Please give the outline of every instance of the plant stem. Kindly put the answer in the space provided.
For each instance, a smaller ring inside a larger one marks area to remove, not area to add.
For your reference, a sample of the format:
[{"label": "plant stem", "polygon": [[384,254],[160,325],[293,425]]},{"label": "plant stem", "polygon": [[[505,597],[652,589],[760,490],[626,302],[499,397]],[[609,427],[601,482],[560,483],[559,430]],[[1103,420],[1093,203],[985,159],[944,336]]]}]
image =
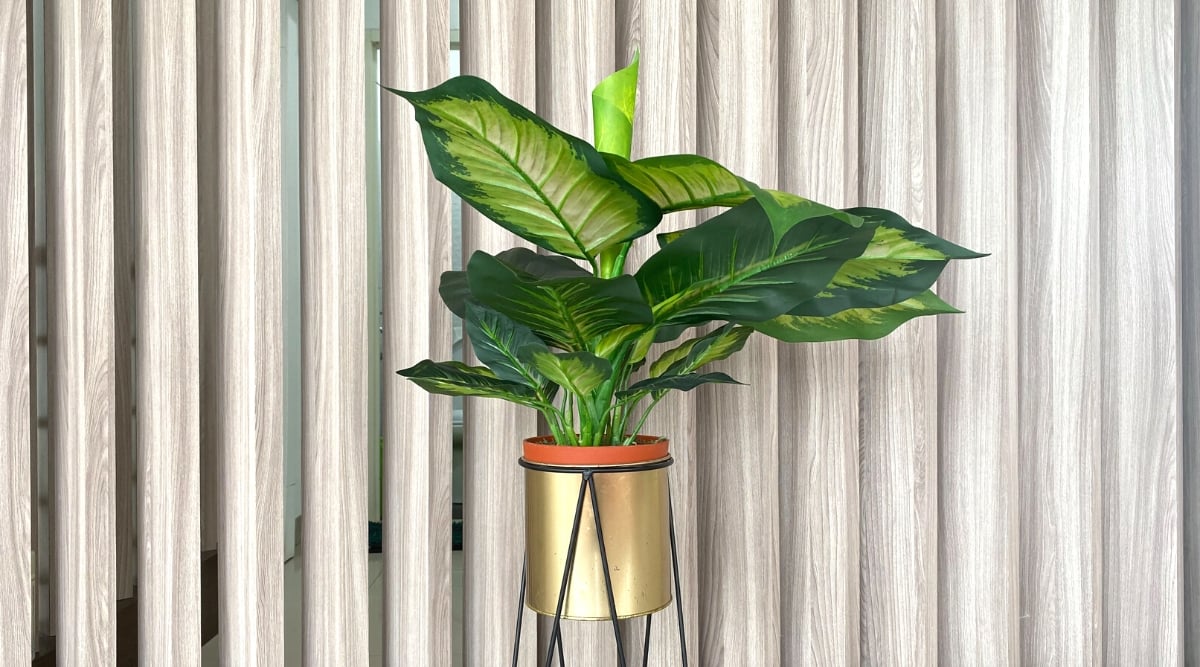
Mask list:
[{"label": "plant stem", "polygon": [[653,409],[666,394],[665,391],[656,395],[650,405],[646,408],[636,426],[625,439],[622,444],[627,445],[631,444],[640,432],[647,418]]}]

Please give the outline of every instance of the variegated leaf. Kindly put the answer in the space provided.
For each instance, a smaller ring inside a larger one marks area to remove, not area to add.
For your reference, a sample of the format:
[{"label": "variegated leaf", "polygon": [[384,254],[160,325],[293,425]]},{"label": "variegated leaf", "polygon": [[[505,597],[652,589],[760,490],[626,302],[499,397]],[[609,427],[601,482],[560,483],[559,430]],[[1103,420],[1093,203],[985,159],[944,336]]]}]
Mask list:
[{"label": "variegated leaf", "polygon": [[577,352],[567,353],[535,352],[533,356],[533,361],[537,369],[547,378],[577,396],[585,396],[598,387],[611,377],[613,369],[609,361],[587,352]]},{"label": "variegated leaf", "polygon": [[603,249],[650,232],[661,218],[661,210],[637,189],[614,177],[598,151],[584,141],[559,130],[477,77],[459,76],[429,90],[414,92],[387,89],[409,101],[414,106],[434,175],[484,215],[518,235],[550,251],[591,261]]},{"label": "variegated leaf", "polygon": [[576,351],[592,349],[596,341],[613,330],[628,325],[649,325],[653,320],[653,314],[643,298],[633,277],[627,275],[612,279],[601,279],[588,275],[552,278],[541,278],[482,252],[475,252],[469,260],[467,270],[472,296],[481,303],[529,327],[544,340],[563,350]]},{"label": "variegated leaf", "polygon": [[742,349],[753,330],[747,327],[727,324],[704,336],[691,339],[676,347],[663,353],[651,366],[649,374],[653,377],[690,373],[710,363],[728,358]]},{"label": "variegated leaf", "polygon": [[484,367],[472,367],[456,361],[436,362],[425,360],[411,367],[397,372],[431,393],[454,396],[470,396],[499,398],[529,406],[535,399],[534,390],[522,384],[506,381],[499,378],[489,369]]},{"label": "variegated leaf", "polygon": [[878,223],[871,241],[861,256],[845,262],[827,287],[811,299],[798,305],[790,314],[816,316],[827,315],[853,308],[877,308],[901,302],[930,288],[950,260],[976,258],[985,256],[949,242],[923,229],[917,228],[892,211],[873,208],[856,208],[848,210],[865,220]]},{"label": "variegated leaf", "polygon": [[858,308],[846,310],[827,316],[809,316],[783,315],[765,322],[746,323],[756,330],[785,342],[823,342],[852,339],[874,340],[887,335],[906,322],[916,317],[961,312],[943,301],[931,291],[926,291],[900,303],[878,308]]},{"label": "variegated leaf", "polygon": [[533,365],[533,355],[538,352],[549,352],[549,348],[528,328],[493,310],[474,303],[467,303],[465,325],[469,340],[478,359],[485,364],[502,380],[520,383],[535,389],[542,388],[544,380]]},{"label": "variegated leaf", "polygon": [[619,398],[631,396],[640,392],[664,392],[668,390],[673,390],[689,391],[699,386],[712,383],[735,384],[742,384],[726,374],[717,372],[703,374],[691,373],[680,375],[672,375],[650,378],[638,382],[617,394]]},{"label": "variegated leaf", "polygon": [[874,232],[870,226],[854,227],[827,215],[793,223],[777,242],[773,222],[758,200],[750,200],[692,229],[650,257],[635,275],[659,325],[701,323],[713,320],[740,321],[764,321],[787,312],[823,289],[844,261],[860,255]]},{"label": "variegated leaf", "polygon": [[670,212],[716,206],[735,206],[746,201],[753,196],[746,182],[716,162],[702,156],[685,154],[653,157],[631,162],[618,156],[605,154],[604,158],[618,175],[652,199],[665,212]]},{"label": "variegated leaf", "polygon": [[631,150],[639,68],[640,55],[635,52],[632,64],[611,74],[599,83],[592,92],[593,118],[595,145],[599,151],[618,155],[628,158]]},{"label": "variegated leaf", "polygon": [[[729,205],[734,205],[755,197],[768,213],[776,233],[776,238],[780,239],[791,227],[802,221],[821,216],[830,216],[854,227],[860,227],[864,221],[859,217],[846,210],[839,210],[794,194],[776,190],[762,189],[747,181],[742,181],[746,187],[744,194],[738,196],[736,203],[731,196]],[[657,235],[658,244],[662,248],[691,230],[677,230]]]}]

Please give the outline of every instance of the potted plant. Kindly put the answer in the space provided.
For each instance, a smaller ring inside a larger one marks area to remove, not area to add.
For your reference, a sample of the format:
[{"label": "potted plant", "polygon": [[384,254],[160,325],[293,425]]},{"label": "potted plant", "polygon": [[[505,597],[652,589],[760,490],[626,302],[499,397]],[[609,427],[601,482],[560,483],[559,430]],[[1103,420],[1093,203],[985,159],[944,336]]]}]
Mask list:
[{"label": "potted plant", "polygon": [[[438,290],[447,306],[462,319],[480,366],[425,360],[398,372],[432,393],[503,399],[541,412],[551,433],[525,440],[523,457],[541,469],[526,471],[526,525],[530,607],[554,615],[574,508],[583,507],[585,517],[563,616],[608,620],[611,612],[588,524],[592,516],[579,483],[546,472],[556,466],[632,465],[666,458],[668,440],[639,433],[647,416],[667,393],[735,379],[705,367],[738,352],[755,332],[793,343],[880,338],[914,317],[958,312],[929,289],[949,260],[981,256],[912,225],[891,211],[875,208],[835,209],[790,193],[764,189],[700,155],[672,155],[630,160],[638,68],[636,60],[607,78],[592,92],[595,145],[560,130],[478,78],[460,75],[424,92],[392,91],[413,105],[434,176],[485,216],[541,249],[514,248],[495,255],[475,251],[464,270],[444,273]],[[669,604],[666,471],[659,469],[602,476],[593,495],[603,516],[605,537],[619,616],[647,614]],[[653,232],[666,214],[714,206],[728,209],[686,231],[658,235],[659,250],[635,270],[625,263],[632,242]]]}]

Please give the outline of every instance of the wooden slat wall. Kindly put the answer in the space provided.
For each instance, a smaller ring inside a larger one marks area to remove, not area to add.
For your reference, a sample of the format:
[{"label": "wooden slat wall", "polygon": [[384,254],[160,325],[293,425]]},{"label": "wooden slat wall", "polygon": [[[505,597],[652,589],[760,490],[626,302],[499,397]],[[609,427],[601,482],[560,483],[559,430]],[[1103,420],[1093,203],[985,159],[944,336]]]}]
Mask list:
[{"label": "wooden slat wall", "polygon": [[1181,120],[1182,146],[1181,183],[1182,263],[1179,282],[1182,305],[1182,445],[1184,546],[1183,562],[1184,664],[1200,664],[1200,630],[1200,289],[1186,287],[1200,285],[1200,65],[1200,6],[1193,2],[1182,2],[1178,33],[1181,44]]},{"label": "wooden slat wall", "polygon": [[[537,96],[536,111],[553,124],[587,140],[593,140],[591,101],[590,92],[595,85],[617,67],[615,54],[615,4],[610,0],[578,0],[574,3],[555,0],[536,0]],[[617,655],[612,626],[601,623],[571,624],[564,659],[568,665],[616,665]],[[553,624],[551,617],[541,616],[539,620],[538,656],[545,656]],[[588,35],[589,48],[580,48],[580,35]]]},{"label": "wooden slat wall", "polygon": [[358,665],[367,664],[367,554],[365,550],[367,469],[367,347],[368,327],[366,285],[365,129],[362,109],[364,20],[363,4],[318,0],[301,2],[299,22],[300,80],[302,322],[304,651],[306,665]]},{"label": "wooden slat wall", "polygon": [[[779,475],[778,389],[774,377],[778,362],[777,345],[771,338],[754,337],[741,353],[722,365],[722,369],[749,386],[697,389],[696,508],[699,533],[696,556],[699,567],[699,632],[694,641],[699,664],[726,664],[736,660],[751,664],[780,664]],[[775,1],[743,4],[702,0],[698,4],[698,100],[698,150],[757,183],[778,182],[778,78],[777,10]]]},{"label": "wooden slat wall", "polygon": [[1090,664],[1101,663],[1099,466],[1100,418],[1100,342],[1093,314],[1097,311],[1101,274],[1098,270],[1098,230],[1089,164],[1093,164],[1090,3],[1065,4],[1051,0],[1030,0],[1016,4],[1016,77],[1019,217],[1022,233],[1020,248],[1020,484],[1021,662],[1028,664],[1051,664],[1065,659]]},{"label": "wooden slat wall", "polygon": [[1018,319],[1018,229],[1015,169],[1016,125],[1012,68],[1012,7],[1004,3],[939,3],[938,8],[938,133],[937,180],[938,228],[941,234],[971,248],[985,248],[992,256],[954,266],[940,282],[940,295],[970,315],[938,320],[938,493],[939,497],[937,654],[940,664],[962,664],[985,654],[1000,665],[1019,662],[1017,463]]},{"label": "wooden slat wall", "polygon": [[[616,61],[612,68],[626,66],[637,48],[641,56],[639,92],[633,142],[633,157],[696,152],[697,127],[696,80],[697,9],[696,0],[622,0],[616,4]],[[697,427],[694,418],[696,394],[676,392],[660,404],[643,429],[646,434],[669,436],[674,465],[670,470],[671,493],[676,511],[676,537],[680,553],[681,595],[691,660],[695,662],[699,628],[699,604],[696,502],[696,465]],[[680,648],[674,606],[652,621],[652,648],[649,665],[679,665]],[[628,267],[638,266],[657,249],[657,242],[646,237],[635,243],[628,256]],[[698,217],[693,211],[668,215],[661,224],[664,231],[693,227]],[[639,622],[629,624],[626,656],[640,656],[639,641],[644,635],[644,626]]]},{"label": "wooden slat wall", "polygon": [[1104,542],[1102,566],[1104,656],[1106,664],[1177,664],[1181,662],[1180,591],[1180,455],[1179,290],[1196,291],[1197,287],[1179,284],[1178,68],[1177,2],[1170,0],[1124,0],[1102,4],[1093,43],[1100,47],[1094,69],[1099,144],[1095,164],[1099,172],[1096,185],[1102,276],[1116,276],[1120,289],[1107,289],[1101,306],[1102,394],[1101,438]]},{"label": "wooden slat wall", "polygon": [[[524,540],[523,521],[523,470],[516,465],[521,439],[536,434],[536,420],[532,411],[492,400],[466,399],[464,407],[464,560],[464,665],[487,664],[511,653]],[[536,103],[535,2],[500,0],[461,0],[462,72],[484,77],[510,98],[532,109]],[[470,253],[480,249],[493,254],[520,244],[517,237],[463,205],[462,240],[465,262]],[[532,612],[524,612],[521,665],[535,665],[536,623]],[[474,359],[466,343],[465,356],[470,363]]]},{"label": "wooden slat wall", "polygon": [[46,156],[50,366],[48,376],[52,378],[50,446],[52,450],[55,505],[56,646],[61,664],[112,664],[115,658],[115,583],[113,493],[113,383],[113,207],[112,128],[111,5],[108,0],[46,3]]},{"label": "wooden slat wall", "polygon": [[[384,542],[383,663],[391,667],[413,664],[449,666],[454,642],[461,640],[452,636],[451,573],[450,551],[452,446],[450,398],[431,395],[393,373],[426,358],[449,359],[451,354],[451,320],[436,291],[440,274],[451,267],[452,246],[449,191],[432,177],[411,107],[401,98],[382,92],[382,249],[384,323],[382,379],[384,456]],[[408,90],[427,89],[448,77],[449,5],[439,0],[424,2],[382,0],[380,8],[381,85]]]},{"label": "wooden slat wall", "polygon": [[[937,654],[937,421],[936,322],[917,320],[882,341],[860,344],[861,522],[861,656],[864,663],[934,664]],[[934,2],[930,0],[898,3],[887,0],[868,0],[860,4],[860,201],[895,210],[918,225],[936,232]]]},{"label": "wooden slat wall", "polygon": [[134,50],[134,179],[137,184],[132,203],[137,222],[137,392],[139,445],[137,449],[139,504],[138,615],[139,659],[148,664],[198,665],[200,656],[199,395],[199,355],[197,233],[196,37],[195,6],[190,3],[138,2],[132,6]]},{"label": "wooden slat wall", "polygon": [[201,255],[202,409],[202,447],[211,453],[217,485],[204,487],[215,507],[220,592],[219,611],[221,663],[231,665],[282,665],[284,657],[282,485],[282,362],[280,94],[280,14],[277,2],[222,2],[198,3],[201,117],[200,121]]},{"label": "wooden slat wall", "polygon": [[[781,665],[856,665],[859,657],[859,475],[858,346],[854,341],[825,345],[779,346],[780,517]],[[779,33],[780,139],[779,186],[835,206],[850,206],[858,201],[858,1],[845,0],[832,7],[820,0],[780,3]]]},{"label": "wooden slat wall", "polygon": [[30,444],[36,436],[30,410],[32,387],[30,382],[32,293],[30,250],[32,243],[31,195],[32,151],[30,147],[30,51],[27,39],[27,4],[12,1],[0,7],[0,99],[11,101],[0,122],[0,202],[6,202],[0,213],[0,366],[5,369],[0,386],[0,664],[18,664],[30,659],[32,645],[31,530],[31,507]]}]

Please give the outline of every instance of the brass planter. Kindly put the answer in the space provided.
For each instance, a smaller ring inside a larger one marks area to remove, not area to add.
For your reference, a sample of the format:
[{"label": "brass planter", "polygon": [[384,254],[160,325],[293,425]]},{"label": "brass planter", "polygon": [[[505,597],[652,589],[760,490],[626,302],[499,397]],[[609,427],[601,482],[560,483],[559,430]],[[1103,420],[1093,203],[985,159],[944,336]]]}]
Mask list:
[{"label": "brass planter", "polygon": [[[604,472],[605,466],[595,466],[594,481],[617,614],[621,619],[645,615],[666,607],[672,600],[667,467],[637,471]],[[548,465],[554,471],[525,469],[525,488],[527,571],[526,605],[538,613],[551,616],[555,615],[583,476],[576,467]],[[610,610],[590,491],[585,489],[580,529],[572,571],[566,590],[562,617],[576,620],[610,620]],[[558,448],[554,449],[597,449],[601,448]]]}]

